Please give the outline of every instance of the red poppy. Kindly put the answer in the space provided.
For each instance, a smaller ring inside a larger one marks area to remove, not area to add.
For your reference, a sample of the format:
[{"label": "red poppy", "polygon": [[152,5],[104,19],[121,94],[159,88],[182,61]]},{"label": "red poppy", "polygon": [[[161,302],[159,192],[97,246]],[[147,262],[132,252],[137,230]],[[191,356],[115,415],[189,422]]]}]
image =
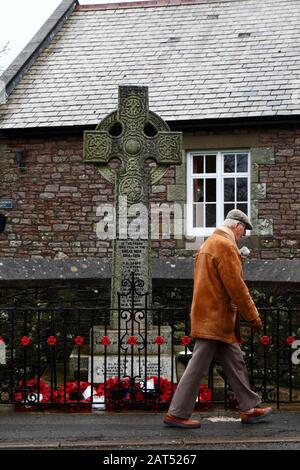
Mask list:
[{"label": "red poppy", "polygon": [[267,346],[270,342],[270,338],[267,336],[263,336],[260,341],[264,346]]},{"label": "red poppy", "polygon": [[3,338],[4,337],[0,336],[0,344],[4,344],[5,343]]},{"label": "red poppy", "polygon": [[296,339],[292,336],[288,336],[286,339],[286,341],[287,345],[291,346],[295,340]]},{"label": "red poppy", "polygon": [[79,346],[81,346],[84,342],[84,338],[81,336],[77,336],[77,338],[76,336],[74,340],[75,344],[77,344]]},{"label": "red poppy", "polygon": [[98,387],[96,393],[99,396],[104,396],[105,388],[105,387],[104,383],[101,383]]},{"label": "red poppy", "polygon": [[31,388],[33,388],[37,386],[37,379],[36,377],[31,379],[30,379],[25,382],[26,383],[26,387]]},{"label": "red poppy", "polygon": [[110,336],[103,336],[100,341],[104,346],[108,346],[111,342],[110,338],[108,337]]},{"label": "red poppy", "polygon": [[190,344],[191,340],[192,339],[188,336],[184,336],[181,341],[182,341],[182,343],[186,346],[188,346]]},{"label": "red poppy", "polygon": [[143,393],[139,391],[134,394],[134,399],[137,401],[143,401],[144,397]]},{"label": "red poppy", "polygon": [[171,399],[172,395],[172,394],[171,390],[165,390],[161,395],[162,401],[169,401]]},{"label": "red poppy", "polygon": [[27,336],[23,336],[20,341],[23,346],[25,346],[29,345],[30,341],[30,338]]},{"label": "red poppy", "polygon": [[208,388],[205,384],[201,384],[199,394],[199,400],[207,402],[207,401],[211,401],[212,397],[212,393],[210,388]]},{"label": "red poppy", "polygon": [[157,336],[154,341],[154,343],[155,343],[160,346],[165,343],[164,337],[162,336]]},{"label": "red poppy", "polygon": [[48,345],[50,346],[54,346],[57,342],[57,340],[55,336],[50,336],[47,340]]},{"label": "red poppy", "polygon": [[137,337],[133,336],[129,336],[127,342],[128,344],[133,345],[137,343]]}]

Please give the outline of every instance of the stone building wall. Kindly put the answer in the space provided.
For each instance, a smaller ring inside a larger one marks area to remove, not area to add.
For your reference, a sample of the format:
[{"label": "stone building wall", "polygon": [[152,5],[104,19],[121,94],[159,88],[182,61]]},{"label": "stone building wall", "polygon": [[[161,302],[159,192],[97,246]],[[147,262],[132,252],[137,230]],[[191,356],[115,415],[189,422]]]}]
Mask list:
[{"label": "stone building wall", "polygon": [[[0,198],[12,198],[14,208],[5,210],[8,219],[5,232],[0,234],[0,257],[42,257],[57,258],[110,257],[112,250],[111,241],[99,240],[96,233],[96,225],[99,221],[96,211],[99,204],[114,201],[114,188],[97,171],[95,165],[84,165],[82,151],[82,133],[67,136],[58,135],[0,138]],[[273,127],[231,128],[216,130],[206,130],[184,133],[184,150],[248,148],[251,152],[252,158],[251,180],[252,202],[252,218],[255,224],[255,229],[247,240],[247,244],[252,250],[252,256],[265,259],[300,257],[300,126],[292,125]],[[183,205],[186,197],[185,159],[183,167],[170,167],[162,179],[152,187],[151,199],[152,203],[177,202]],[[190,256],[192,248],[188,250],[185,240],[152,240],[153,257]],[[15,162],[14,151],[23,148],[26,168],[23,172]]]},{"label": "stone building wall", "polygon": [[[84,168],[82,161],[82,145],[80,137],[66,139],[62,138],[28,139],[7,141],[7,145],[1,145],[1,161],[0,170],[2,182],[0,192],[2,197],[11,197],[13,201],[13,209],[5,211],[8,217],[6,232],[0,235],[1,256],[15,257],[32,256],[55,257],[59,252],[74,257],[100,255],[106,255],[110,244],[97,241],[95,234],[92,229],[93,225],[96,221],[94,208],[101,199],[110,201],[113,197],[113,189],[98,176],[92,166]],[[14,151],[17,147],[24,149],[24,156],[27,168],[22,172],[14,161]]]},{"label": "stone building wall", "polygon": [[[0,234],[0,257],[37,257],[62,258],[66,256],[75,258],[88,257],[106,257],[112,254],[112,243],[108,240],[99,240],[96,233],[96,226],[101,218],[97,214],[97,208],[103,203],[114,203],[114,187],[102,177],[94,165],[83,165],[82,135],[70,137],[48,137],[36,139],[13,139],[0,142],[0,198],[12,198],[13,208],[4,211],[8,218],[5,232]],[[170,167],[160,181],[160,186],[155,186],[150,202],[157,203],[166,201],[166,187],[175,183],[175,169]],[[173,240],[153,241],[153,248],[158,255],[167,256],[175,245]],[[15,149],[24,149],[25,170],[21,170],[15,162]]]}]

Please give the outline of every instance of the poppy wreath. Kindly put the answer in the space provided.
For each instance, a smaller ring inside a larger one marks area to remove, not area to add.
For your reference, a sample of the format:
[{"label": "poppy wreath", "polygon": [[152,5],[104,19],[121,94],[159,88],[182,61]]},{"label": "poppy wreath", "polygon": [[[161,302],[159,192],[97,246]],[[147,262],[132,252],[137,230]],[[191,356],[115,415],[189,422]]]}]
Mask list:
[{"label": "poppy wreath", "polygon": [[160,398],[159,402],[162,403],[167,403],[171,401],[172,396],[176,389],[177,385],[173,383],[169,380],[163,377],[151,376],[147,379],[149,380],[153,380],[154,384],[154,389],[156,393]]},{"label": "poppy wreath", "polygon": [[97,396],[105,396],[106,408],[107,410],[111,410],[117,407],[129,405],[137,405],[144,402],[150,403],[154,406],[169,403],[176,388],[176,384],[172,385],[171,381],[162,377],[158,378],[157,376],[149,376],[146,381],[153,380],[154,385],[154,389],[146,389],[142,383],[136,383],[132,386],[129,378],[121,379],[120,380],[116,377],[107,379],[105,383],[100,384],[97,389]]},{"label": "poppy wreath", "polygon": [[[51,387],[45,383],[41,378],[38,382],[37,376],[25,382],[21,380],[14,394],[15,411],[32,411],[49,409],[54,407],[59,410],[71,412],[84,411],[91,411],[92,407],[91,398],[86,399],[83,394],[86,389],[90,384],[82,381],[78,383],[77,381],[71,382],[66,382],[66,386],[61,385],[59,389],[51,391]],[[38,400],[38,393],[40,396],[40,400]]]},{"label": "poppy wreath", "polygon": [[116,377],[112,377],[107,379],[105,383],[100,384],[97,389],[97,396],[105,396],[105,401],[108,403],[112,403],[118,400],[123,401],[121,402],[126,402],[130,400],[130,382],[129,378],[121,379],[120,380]]},{"label": "poppy wreath", "polygon": [[92,407],[91,398],[85,398],[83,394],[84,392],[90,385],[88,382],[82,381],[74,381],[72,382],[68,381],[65,386],[61,384],[60,388],[53,393],[54,397],[53,401],[55,401],[58,409],[65,411],[73,412],[84,411],[91,411]]},{"label": "poppy wreath", "polygon": [[105,383],[101,383],[98,387],[96,392],[98,396],[105,396],[106,408],[108,410],[112,410],[116,407],[122,406],[123,407],[132,403],[142,402],[144,398],[143,390],[141,384],[137,383],[132,386],[129,378],[121,379],[116,377],[112,377],[107,379]]},{"label": "poppy wreath", "polygon": [[[55,406],[56,409],[70,412],[92,411],[92,396],[85,397],[84,393],[91,383],[83,381],[68,381],[65,385],[61,385],[57,390],[53,390],[41,379],[34,378],[26,381],[26,386],[21,380],[14,396],[16,410],[21,411],[44,409]],[[169,403],[178,385],[163,377],[149,376],[146,381],[152,380],[155,388],[145,388],[143,382],[132,385],[129,378],[119,379],[116,377],[108,378],[105,383],[101,383],[95,391],[98,397],[105,396],[106,410],[113,410],[116,408],[137,405],[146,402],[155,408],[163,406]],[[202,384],[200,388],[199,397],[199,403],[203,405],[211,401],[211,390],[206,385]],[[24,396],[28,397],[28,403],[24,403]],[[40,401],[36,399],[40,393]]]},{"label": "poppy wreath", "polygon": [[13,396],[15,408],[16,411],[34,411],[38,409],[48,409],[49,407],[51,395],[51,390],[50,386],[45,383],[43,379],[35,377],[25,381],[21,380]]}]

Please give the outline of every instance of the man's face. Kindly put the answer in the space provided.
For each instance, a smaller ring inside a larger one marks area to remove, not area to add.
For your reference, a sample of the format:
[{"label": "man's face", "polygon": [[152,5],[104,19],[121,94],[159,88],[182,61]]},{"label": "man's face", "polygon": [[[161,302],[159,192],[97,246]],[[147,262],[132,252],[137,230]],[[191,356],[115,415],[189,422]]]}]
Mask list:
[{"label": "man's face", "polygon": [[244,223],[240,222],[239,222],[236,227],[235,226],[233,231],[235,238],[236,242],[238,242],[242,236],[246,235],[246,227]]}]

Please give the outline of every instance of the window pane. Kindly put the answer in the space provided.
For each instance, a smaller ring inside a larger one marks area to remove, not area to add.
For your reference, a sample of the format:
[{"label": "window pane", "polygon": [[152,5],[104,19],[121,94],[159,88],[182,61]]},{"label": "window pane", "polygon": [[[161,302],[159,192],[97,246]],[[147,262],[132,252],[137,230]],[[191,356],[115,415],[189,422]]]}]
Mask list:
[{"label": "window pane", "polygon": [[237,201],[247,201],[248,199],[247,179],[248,178],[238,178],[237,181]]},{"label": "window pane", "polygon": [[204,171],[204,157],[202,156],[194,156],[193,159],[193,173],[203,173]]},{"label": "window pane", "polygon": [[216,202],[216,179],[206,179],[206,202]]},{"label": "window pane", "polygon": [[207,204],[206,207],[206,227],[216,227],[216,204]]},{"label": "window pane", "polygon": [[235,172],[235,155],[233,154],[227,154],[225,155],[224,156],[224,173],[226,173]]},{"label": "window pane", "polygon": [[193,227],[203,227],[204,225],[204,204],[193,204]]},{"label": "window pane", "polygon": [[204,202],[204,180],[202,179],[195,179],[193,180],[194,188],[194,201],[192,202]]},{"label": "window pane", "polygon": [[246,204],[237,204],[237,208],[243,212],[247,215],[248,215],[248,205]]},{"label": "window pane", "polygon": [[248,155],[246,154],[237,154],[237,172],[247,172],[248,170]]},{"label": "window pane", "polygon": [[206,155],[206,173],[216,173],[216,156],[214,155]]},{"label": "window pane", "polygon": [[235,201],[235,179],[233,178],[228,178],[224,179],[224,202]]},{"label": "window pane", "polygon": [[[250,158],[247,150],[238,152],[234,151],[222,151],[211,154],[203,150],[201,154],[197,153],[192,156],[193,160],[192,165],[192,201],[187,201],[193,203],[192,226],[197,229],[202,233],[201,229],[208,228],[215,228],[218,224],[222,222],[217,219],[217,214],[225,218],[229,211],[235,208],[241,209],[244,213],[249,214],[249,179],[248,174],[250,170]],[[218,184],[223,185],[223,189],[220,194]],[[220,195],[219,203],[224,205],[217,208],[217,202]]]},{"label": "window pane", "polygon": [[230,210],[235,209],[235,205],[233,204],[224,204],[224,219],[225,219],[229,211],[232,211]]}]

